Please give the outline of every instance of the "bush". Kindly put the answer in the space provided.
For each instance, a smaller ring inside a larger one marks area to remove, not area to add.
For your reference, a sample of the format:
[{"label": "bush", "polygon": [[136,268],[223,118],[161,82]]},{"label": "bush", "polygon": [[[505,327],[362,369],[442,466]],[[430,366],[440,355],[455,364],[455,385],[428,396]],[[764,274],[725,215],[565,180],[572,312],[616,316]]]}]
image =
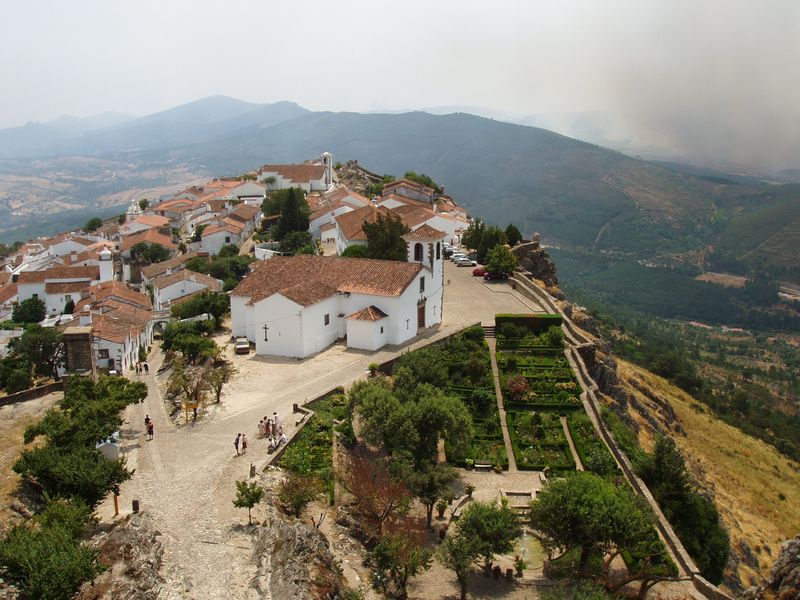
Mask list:
[{"label": "bush", "polygon": [[514,375],[506,379],[506,390],[510,400],[513,401],[521,401],[525,399],[525,396],[528,391],[528,381],[523,375]]},{"label": "bush", "polygon": [[461,333],[461,338],[467,340],[473,341],[480,342],[484,340],[484,332],[483,328],[479,325],[474,325],[465,329]]},{"label": "bush", "polygon": [[512,339],[525,337],[528,333],[528,329],[511,322],[505,322],[497,327],[497,333],[504,338],[510,338]]},{"label": "bush", "polygon": [[46,315],[46,308],[43,300],[36,298],[30,298],[23,301],[14,307],[12,314],[13,321],[20,323],[38,323],[44,319]]},{"label": "bush", "polygon": [[10,394],[29,389],[33,386],[33,382],[29,368],[16,368],[18,369],[11,370],[5,378],[4,385],[6,392]]}]

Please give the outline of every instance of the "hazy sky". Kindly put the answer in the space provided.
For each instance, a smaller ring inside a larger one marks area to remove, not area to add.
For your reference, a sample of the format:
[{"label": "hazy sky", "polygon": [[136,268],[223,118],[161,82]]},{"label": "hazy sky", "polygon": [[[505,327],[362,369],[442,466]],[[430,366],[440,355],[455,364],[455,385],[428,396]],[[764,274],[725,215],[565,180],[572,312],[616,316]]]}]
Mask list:
[{"label": "hazy sky", "polygon": [[800,1],[678,0],[575,0],[422,0],[330,0],[326,2],[295,0],[135,0],[28,0],[3,3],[0,24],[0,128],[67,114],[83,116],[111,110],[142,115],[217,93],[253,101],[293,100],[311,109],[357,111],[449,105],[475,105],[522,114],[609,111],[622,117],[620,133],[642,144],[669,146],[686,155],[783,166],[800,166]]}]

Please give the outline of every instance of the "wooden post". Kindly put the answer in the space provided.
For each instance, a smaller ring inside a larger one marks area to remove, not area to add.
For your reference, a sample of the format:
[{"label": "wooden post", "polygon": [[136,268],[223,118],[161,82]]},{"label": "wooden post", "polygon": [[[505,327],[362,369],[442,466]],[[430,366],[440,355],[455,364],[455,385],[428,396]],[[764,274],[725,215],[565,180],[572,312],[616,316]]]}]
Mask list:
[{"label": "wooden post", "polygon": [[116,494],[114,494],[114,516],[119,516],[119,496]]}]

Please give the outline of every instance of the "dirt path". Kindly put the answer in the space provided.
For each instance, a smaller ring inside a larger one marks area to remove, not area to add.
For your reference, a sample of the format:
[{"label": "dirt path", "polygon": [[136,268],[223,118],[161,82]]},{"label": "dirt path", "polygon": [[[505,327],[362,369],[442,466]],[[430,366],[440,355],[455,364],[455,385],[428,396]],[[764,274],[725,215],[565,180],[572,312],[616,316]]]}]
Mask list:
[{"label": "dirt path", "polygon": [[584,469],[570,432],[568,426],[567,417],[563,416],[560,416],[560,421],[572,455],[575,462],[577,471],[583,471]]},{"label": "dirt path", "polygon": [[507,422],[499,376],[499,370],[496,358],[496,338],[486,338],[490,356],[493,381],[494,384],[502,432],[505,446],[508,458],[508,473],[517,473],[517,467],[509,432]]}]

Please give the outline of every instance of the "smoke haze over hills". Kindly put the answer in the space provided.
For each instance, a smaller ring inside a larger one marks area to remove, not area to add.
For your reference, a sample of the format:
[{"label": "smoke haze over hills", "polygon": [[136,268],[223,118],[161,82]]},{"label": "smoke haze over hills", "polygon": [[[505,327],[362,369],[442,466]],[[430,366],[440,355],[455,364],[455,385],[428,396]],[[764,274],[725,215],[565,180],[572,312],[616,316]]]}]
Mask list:
[{"label": "smoke haze over hills", "polygon": [[469,1],[407,2],[400,9],[384,3],[351,0],[335,10],[326,2],[267,3],[245,0],[222,3],[200,0],[188,5],[147,0],[133,4],[89,1],[73,3],[38,0],[6,6],[0,29],[0,60],[6,92],[0,98],[0,127],[20,126],[28,121],[47,122],[63,114],[86,116],[112,110],[141,116],[209,95],[223,94],[256,102],[294,101],[312,110],[368,111],[450,105],[482,106],[498,112],[532,115],[599,114],[611,117],[592,121],[596,134],[630,148],[652,148],[696,161],[737,164],[772,171],[800,167],[800,140],[794,126],[800,116],[800,85],[793,73],[800,62],[800,5],[790,0],[761,3],[715,0],[699,3],[683,0],[653,3],[618,0],[600,3],[587,0],[547,3],[511,0],[493,5]]}]

